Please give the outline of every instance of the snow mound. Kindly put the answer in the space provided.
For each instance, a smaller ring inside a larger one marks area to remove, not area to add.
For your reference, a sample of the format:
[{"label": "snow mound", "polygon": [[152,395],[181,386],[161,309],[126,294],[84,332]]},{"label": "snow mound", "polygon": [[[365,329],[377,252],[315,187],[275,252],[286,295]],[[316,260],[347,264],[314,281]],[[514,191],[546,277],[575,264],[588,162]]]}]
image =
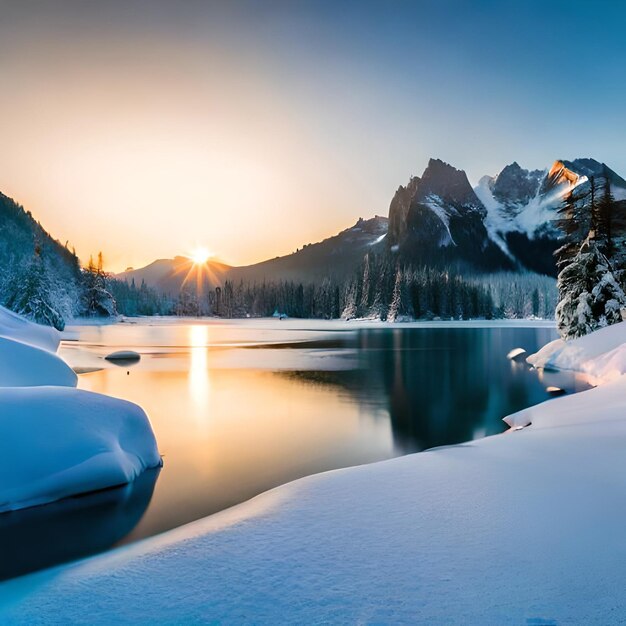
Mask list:
[{"label": "snow mound", "polygon": [[161,462],[149,420],[141,408],[129,402],[94,393],[66,387],[0,388],[0,513],[50,502],[69,496],[129,483],[147,468],[159,466]]},{"label": "snow mound", "polygon": [[626,373],[626,323],[622,322],[595,331],[583,337],[567,341],[560,339],[550,342],[538,352],[528,357],[526,361],[535,367],[548,369],[577,371],[587,375],[592,383],[597,385],[617,379]]},{"label": "snow mound", "polygon": [[623,423],[626,416],[626,377],[609,384],[576,394],[567,395],[543,404],[533,406],[508,416],[503,420],[512,428],[520,428],[532,425],[532,429],[551,428],[559,426],[569,426],[585,424],[591,422],[595,425],[601,422],[617,420]]},{"label": "snow mound", "polygon": [[44,349],[0,336],[0,387],[25,387],[55,385],[69,387],[75,387],[77,383],[77,375],[62,359],[55,354]]},{"label": "snow mound", "polygon": [[60,333],[54,328],[37,324],[26,319],[4,307],[0,306],[0,336],[20,341],[27,344],[44,349],[51,352],[56,352],[60,342]]}]

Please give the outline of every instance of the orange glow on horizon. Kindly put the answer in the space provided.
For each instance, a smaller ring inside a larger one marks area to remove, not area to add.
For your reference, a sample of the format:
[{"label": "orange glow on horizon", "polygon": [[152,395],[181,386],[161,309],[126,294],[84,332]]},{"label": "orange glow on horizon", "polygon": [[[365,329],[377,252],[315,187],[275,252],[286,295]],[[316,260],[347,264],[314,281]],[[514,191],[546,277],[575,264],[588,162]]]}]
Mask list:
[{"label": "orange glow on horizon", "polygon": [[199,247],[194,249],[188,257],[194,264],[198,265],[202,265],[206,264],[213,255],[206,247]]}]

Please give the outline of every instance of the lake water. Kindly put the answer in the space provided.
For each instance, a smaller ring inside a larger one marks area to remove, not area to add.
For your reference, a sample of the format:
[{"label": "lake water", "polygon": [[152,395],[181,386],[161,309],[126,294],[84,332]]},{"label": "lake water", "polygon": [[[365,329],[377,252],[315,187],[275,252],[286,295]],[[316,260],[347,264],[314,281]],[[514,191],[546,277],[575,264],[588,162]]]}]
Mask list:
[{"label": "lake water", "polygon": [[[70,327],[60,354],[81,372],[78,387],[134,401],[146,410],[153,425],[164,462],[161,471],[149,471],[131,485],[0,516],[0,578],[6,578],[95,553],[171,529],[241,502],[273,487],[313,473],[385,459],[437,446],[457,443],[504,431],[503,416],[550,398],[545,389],[552,384],[573,389],[581,385],[568,376],[538,372],[506,358],[508,351],[520,346],[532,353],[557,335],[550,325],[496,324],[487,328],[461,324],[445,327],[436,323],[406,326],[378,324],[360,326],[348,323],[256,320],[227,322],[207,321],[137,320],[113,325]],[[134,349],[143,355],[139,364],[121,367],[104,361],[104,355],[119,349]]]}]

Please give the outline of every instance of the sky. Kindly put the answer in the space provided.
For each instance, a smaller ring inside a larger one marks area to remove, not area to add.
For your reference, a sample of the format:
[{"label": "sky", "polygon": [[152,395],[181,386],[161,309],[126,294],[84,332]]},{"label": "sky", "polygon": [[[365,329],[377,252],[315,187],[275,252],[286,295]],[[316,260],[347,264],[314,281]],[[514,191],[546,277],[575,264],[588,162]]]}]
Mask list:
[{"label": "sky", "polygon": [[83,261],[102,250],[107,269],[117,271],[206,247],[227,263],[242,265],[285,254],[351,226],[359,217],[386,215],[393,192],[412,175],[420,175],[432,156],[466,171],[472,183],[514,161],[527,168],[544,168],[558,158],[594,157],[626,176],[624,105],[626,98],[626,4],[618,2],[446,0],[380,1],[286,1],[112,0],[105,2],[0,0],[0,190],[26,207],[55,238],[74,246]]}]

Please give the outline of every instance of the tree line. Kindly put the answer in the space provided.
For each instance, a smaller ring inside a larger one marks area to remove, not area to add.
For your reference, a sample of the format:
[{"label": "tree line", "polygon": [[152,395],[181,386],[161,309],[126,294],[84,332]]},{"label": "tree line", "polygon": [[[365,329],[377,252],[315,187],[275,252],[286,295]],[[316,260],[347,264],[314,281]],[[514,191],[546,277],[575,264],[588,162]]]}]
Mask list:
[{"label": "tree line", "polygon": [[119,313],[127,315],[215,316],[225,318],[281,316],[320,319],[349,319],[362,318],[395,321],[414,319],[446,319],[552,317],[556,303],[555,279],[530,273],[524,274],[461,275],[450,270],[398,264],[392,255],[368,253],[351,276],[344,280],[326,280],[308,283],[287,280],[250,282],[226,280],[222,285],[199,294],[193,286],[184,287],[176,298],[167,297],[145,284],[108,279],[108,289],[115,299]]}]

